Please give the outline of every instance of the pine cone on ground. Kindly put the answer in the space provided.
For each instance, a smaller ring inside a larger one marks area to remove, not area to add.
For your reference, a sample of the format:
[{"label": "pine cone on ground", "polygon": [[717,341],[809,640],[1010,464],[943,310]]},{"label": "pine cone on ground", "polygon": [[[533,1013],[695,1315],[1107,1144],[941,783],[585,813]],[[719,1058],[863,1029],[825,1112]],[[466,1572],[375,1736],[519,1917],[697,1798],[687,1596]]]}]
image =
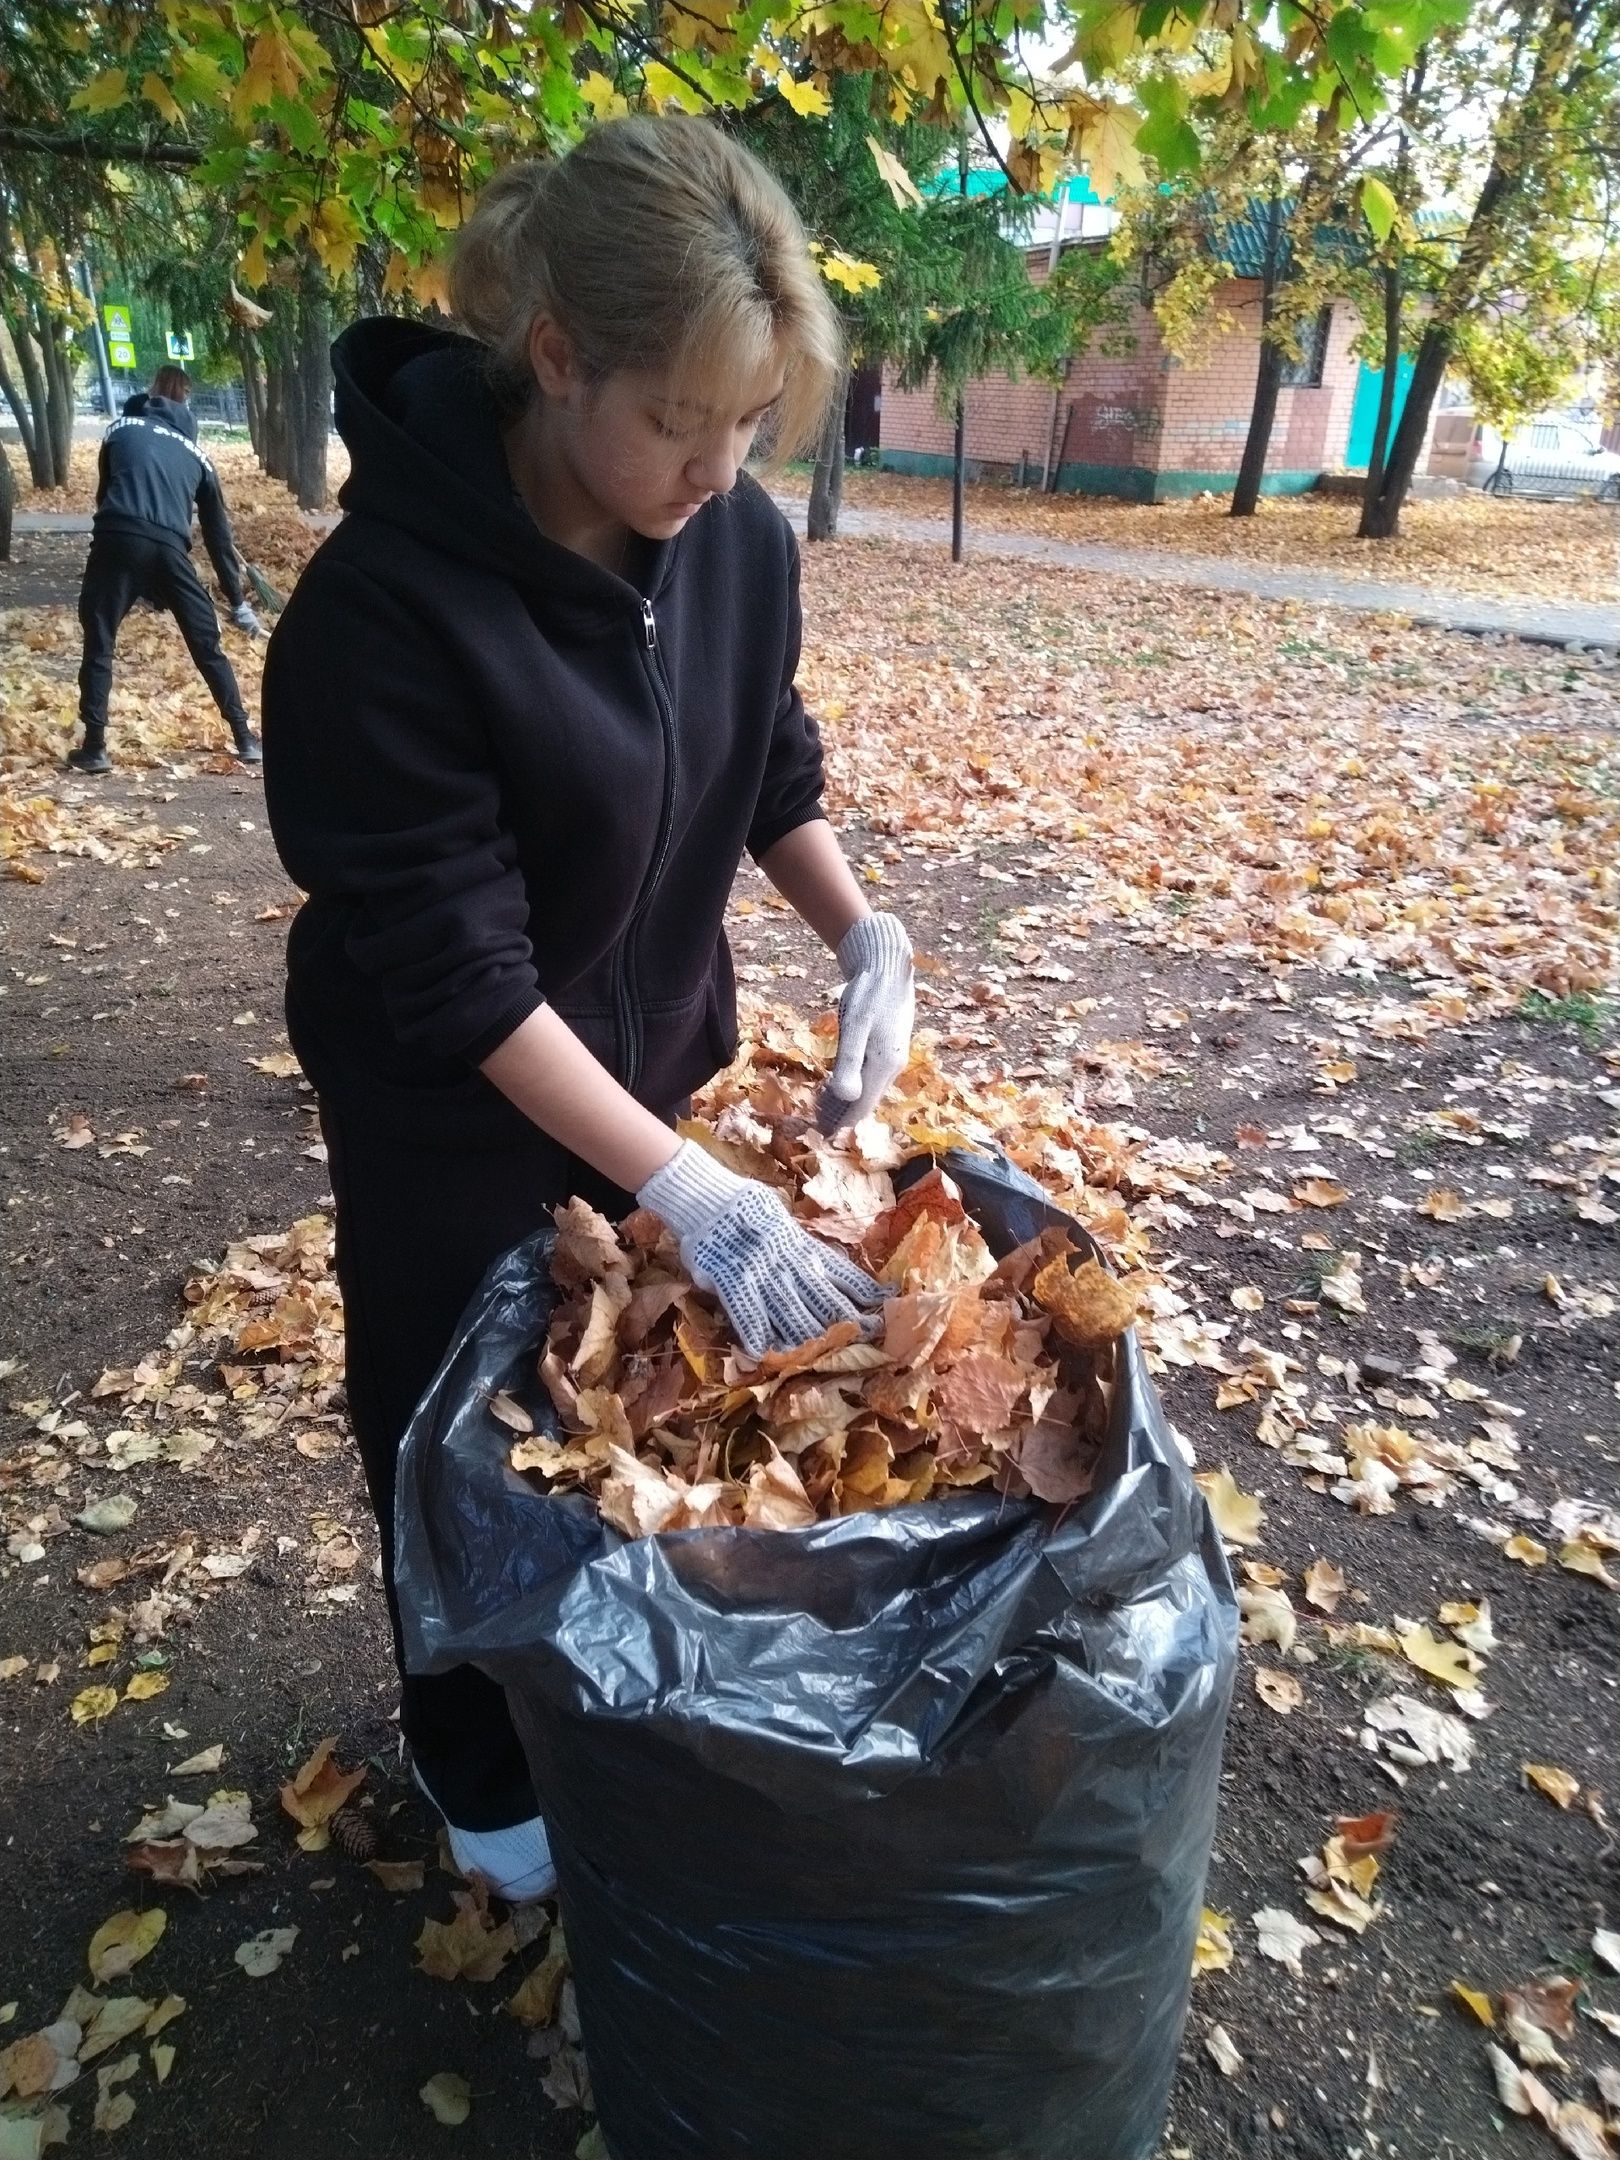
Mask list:
[{"label": "pine cone on ground", "polygon": [[346,1858],[357,1863],[367,1863],[376,1855],[379,1841],[375,1823],[371,1815],[351,1806],[340,1808],[330,1821],[331,1844]]}]

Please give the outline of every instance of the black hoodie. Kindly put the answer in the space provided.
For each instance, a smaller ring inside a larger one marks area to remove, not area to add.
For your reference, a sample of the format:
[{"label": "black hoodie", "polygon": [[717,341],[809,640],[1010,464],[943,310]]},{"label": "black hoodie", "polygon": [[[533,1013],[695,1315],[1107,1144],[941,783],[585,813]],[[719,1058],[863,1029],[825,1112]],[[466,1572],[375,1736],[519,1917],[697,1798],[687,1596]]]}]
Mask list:
[{"label": "black hoodie", "polygon": [[94,536],[122,533],[189,550],[194,504],[208,554],[230,605],[237,606],[244,597],[230,525],[216,471],[196,445],[197,423],[185,403],[142,392],[131,397],[107,430],[101,445]]},{"label": "black hoodie", "polygon": [[306,568],[270,642],[262,698],[267,808],[282,863],[309,895],[289,938],[288,1024],[310,1079],[339,1106],[448,1147],[499,1144],[530,1128],[475,1067],[535,1009],[549,1002],[625,1087],[664,1113],[732,1057],[736,1036],[734,988],[721,920],[738,862],[822,813],[820,740],[793,684],[800,638],[797,543],[769,496],[747,476],[696,514],[675,541],[648,546],[636,585],[542,536],[513,489],[480,345],[422,325],[379,318],[354,325],[334,347],[337,425],[352,457],[342,522]]}]

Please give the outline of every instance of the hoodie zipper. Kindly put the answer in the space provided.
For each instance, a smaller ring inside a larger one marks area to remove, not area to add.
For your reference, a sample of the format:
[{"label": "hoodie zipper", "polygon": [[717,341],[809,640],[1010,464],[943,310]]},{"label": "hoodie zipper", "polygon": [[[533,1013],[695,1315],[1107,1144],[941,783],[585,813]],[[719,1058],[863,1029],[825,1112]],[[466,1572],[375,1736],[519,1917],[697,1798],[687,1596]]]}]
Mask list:
[{"label": "hoodie zipper", "polygon": [[617,992],[625,1059],[623,1084],[632,1093],[640,1078],[644,1049],[644,1034],[639,1007],[635,946],[638,930],[665,866],[671,842],[677,770],[677,750],[672,697],[664,672],[651,601],[641,598],[641,659],[654,695],[664,743],[664,775],[660,819],[650,868],[641,886],[619,949]]}]

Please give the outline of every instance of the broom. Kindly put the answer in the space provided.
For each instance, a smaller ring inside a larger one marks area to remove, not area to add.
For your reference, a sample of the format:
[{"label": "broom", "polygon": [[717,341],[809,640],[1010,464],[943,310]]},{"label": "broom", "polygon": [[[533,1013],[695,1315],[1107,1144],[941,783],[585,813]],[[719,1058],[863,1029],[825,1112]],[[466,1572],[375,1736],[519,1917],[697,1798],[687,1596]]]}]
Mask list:
[{"label": "broom", "polygon": [[238,564],[242,573],[251,585],[258,600],[268,613],[278,616],[285,607],[285,600],[261,569],[238,554]]}]

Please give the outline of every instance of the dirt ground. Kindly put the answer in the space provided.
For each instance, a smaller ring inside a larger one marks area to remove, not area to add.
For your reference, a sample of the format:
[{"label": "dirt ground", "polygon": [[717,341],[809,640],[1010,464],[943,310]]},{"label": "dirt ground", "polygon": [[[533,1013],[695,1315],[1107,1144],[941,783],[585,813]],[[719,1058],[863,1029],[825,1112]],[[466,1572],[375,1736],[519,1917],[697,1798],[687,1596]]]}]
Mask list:
[{"label": "dirt ground", "polygon": [[[1512,1503],[1465,1484],[1443,1504],[1361,1515],[1260,1435],[1269,1394],[1218,1411],[1206,1366],[1166,1361],[1159,1385],[1203,1468],[1225,1466],[1264,1503],[1263,1535],[1244,1557],[1293,1583],[1320,1557],[1348,1578],[1338,1623],[1434,1622],[1442,1602],[1488,1600],[1495,1631],[1471,1767],[1411,1766],[1401,1787],[1362,1742],[1363,1711],[1399,1691],[1444,1709],[1451,1696],[1385,1650],[1332,1639],[1295,1589],[1299,1643],[1244,1651],[1208,1903],[1231,1920],[1234,1961],[1197,1979],[1164,2160],[1528,2160],[1555,2149],[1544,2131],[1504,2112],[1455,1981],[1493,1995],[1541,1974],[1581,1979],[1592,2007],[1620,2013],[1620,1979],[1592,1956],[1593,1927],[1620,1923],[1614,1820],[1620,1812],[1620,1596],[1595,1578],[1504,1552],[1501,1522],[1558,1551],[1547,1517],[1558,1501],[1613,1508],[1620,1490],[1619,1263],[1615,1223],[1620,1065],[1612,1008],[1594,996],[1530,999],[1520,1014],[1412,1032],[1426,986],[1175,948],[1179,896],[1139,926],[1094,929],[1058,987],[1020,947],[1032,911],[1063,899],[1064,882],[1008,834],[922,848],[856,819],[850,853],[909,924],[922,956],[920,1016],[965,1068],[1078,1084],[1123,1151],[1204,1166],[1137,1190],[1184,1293],[1229,1322],[1234,1366],[1246,1328],[1296,1361],[1305,1424],[1361,1370],[1373,1416],[1461,1437],[1471,1418],[1494,1418],[1523,1452]],[[115,1908],[165,1903],[167,1931],[124,1987],[185,1997],[172,2075],[131,2079],[138,2110],[109,2148],[135,2156],[232,2151],[255,2160],[405,2160],[443,2140],[417,2093],[441,2069],[467,2077],[481,2148],[541,2160],[572,2154],[588,2118],[549,2106],[500,1984],[451,1986],[412,1969],[422,1920],[451,1911],[426,1811],[399,1773],[374,1532],[348,1445],[312,1457],[220,1418],[220,1444],[190,1465],[146,1460],[117,1474],[76,1452],[74,1421],[105,1441],[125,1412],[88,1389],[163,1344],[198,1264],[322,1207],[327,1188],[303,1084],[250,1064],[286,1048],[278,1001],[288,886],[271,850],[256,776],[196,759],[114,776],[97,797],[144,837],[119,861],[54,860],[43,882],[0,885],[0,1032],[5,1069],[0,1367],[0,1654],[26,1663],[2,1683],[0,1999],[18,2006],[0,2041],[47,2023],[85,1969],[85,1944]],[[68,1706],[86,1684],[139,1670],[131,1654],[89,1671],[90,1630],[131,1597],[80,1580],[108,1554],[245,1547],[252,1563],[189,1600],[146,1654],[168,1688],[80,1726]],[[190,1898],[125,1873],[118,1848],[143,1809],[215,1782],[252,1794],[264,1870]],[[1359,1937],[1320,1921],[1299,1979],[1257,1953],[1252,1914],[1300,1904],[1300,1866],[1346,1817],[1397,1808],[1375,1922]],[[427,1860],[424,1888],[395,1895],[350,1860],[298,1850],[275,1791],[328,1732],[346,1764],[365,1760],[386,1858]],[[745,990],[820,1009],[832,985],[825,957],[745,870],[732,925]],[[1620,2065],[1620,2042],[1579,2018],[1558,2090],[1592,2101],[1592,2072]],[[300,1930],[281,1970],[254,1980],[232,1960],[243,1939],[273,1926]],[[98,1537],[72,1518],[116,1490],[139,1504],[130,1529]],[[1322,1287],[1346,1249],[1359,1250],[1364,1312],[1336,1307]],[[1525,1783],[1526,1761],[1566,1767],[1583,1793],[1566,1811]],[[92,2146],[90,2074],[67,2092],[74,2152]],[[1300,1705],[1281,1715],[1255,1691],[1262,1667],[1299,1681]],[[1288,1192],[1307,1178],[1343,1185],[1343,1201],[1299,1212]],[[171,1765],[222,1742],[220,1777],[174,1781]],[[51,567],[31,558],[15,574],[27,601],[50,599]],[[1225,2078],[1204,2045],[1218,2023],[1245,2060]],[[358,1551],[337,1580],[324,1561],[337,1524]],[[1436,1343],[1472,1396],[1435,1387]],[[1417,1211],[1435,1188],[1459,1195],[1460,1217]],[[1620,710],[1585,702],[1585,725],[1620,727]],[[63,1146],[81,1117],[94,1142]],[[186,1378],[219,1386],[206,1358]]]}]

